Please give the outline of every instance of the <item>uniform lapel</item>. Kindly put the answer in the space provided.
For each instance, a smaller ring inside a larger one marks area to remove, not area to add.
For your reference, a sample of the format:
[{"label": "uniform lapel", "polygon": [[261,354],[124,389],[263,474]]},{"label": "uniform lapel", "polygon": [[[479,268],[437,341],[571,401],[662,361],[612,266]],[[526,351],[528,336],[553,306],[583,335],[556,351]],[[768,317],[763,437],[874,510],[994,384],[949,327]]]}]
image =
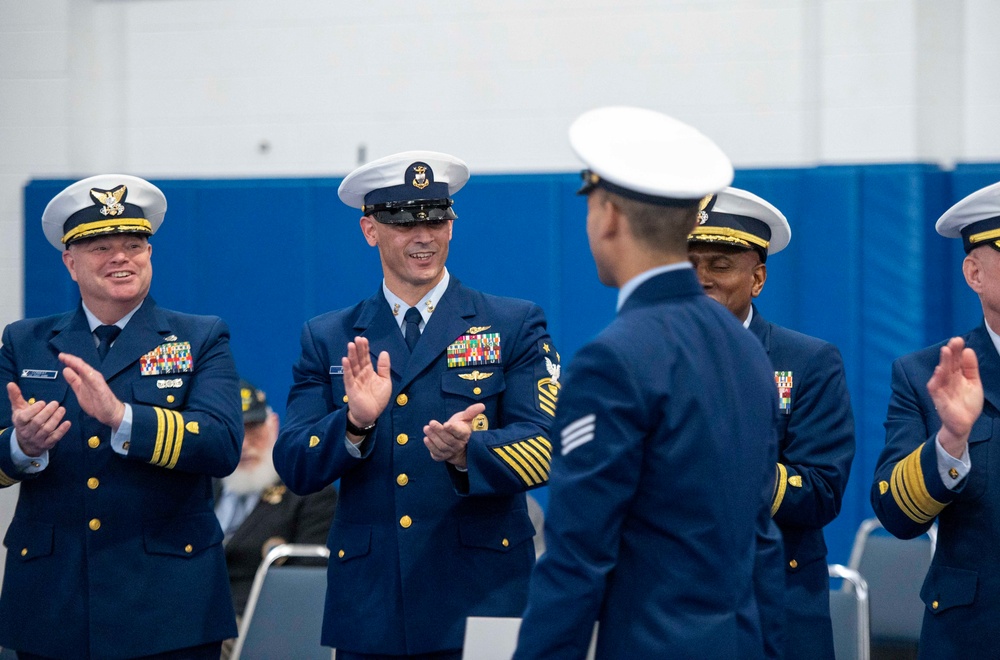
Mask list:
[{"label": "uniform lapel", "polygon": [[467,332],[470,326],[470,318],[475,316],[476,312],[474,304],[457,278],[453,277],[445,293],[440,300],[423,331],[414,351],[405,363],[399,389],[404,389],[411,381],[439,357],[456,338]]},{"label": "uniform lapel", "polygon": [[989,401],[994,407],[1000,409],[1000,358],[984,324],[973,330],[966,338],[967,345],[976,352],[979,363],[980,376],[983,386],[985,399]]},{"label": "uniform lapel", "polygon": [[758,338],[767,354],[770,354],[770,340],[771,324],[762,317],[755,306],[756,305],[752,305],[753,315],[748,329]]},{"label": "uniform lapel", "polygon": [[[163,343],[163,338],[170,333],[170,328],[165,319],[159,312],[152,298],[147,298],[132,317],[112,346],[100,368],[102,374],[107,381],[137,361],[143,355]],[[185,341],[184,337],[179,337],[179,341]]]},{"label": "uniform lapel", "polygon": [[[377,364],[378,354],[383,350],[389,353],[392,372],[400,377],[409,358],[409,352],[399,328],[380,287],[374,296],[364,302],[354,326],[358,336],[363,336],[369,340],[373,369]],[[346,344],[341,350],[346,356]]]},{"label": "uniform lapel", "polygon": [[90,330],[82,305],[77,308],[76,312],[67,313],[53,328],[53,335],[50,340],[50,344],[59,352],[69,353],[82,359],[92,366],[98,365],[100,361],[97,352],[94,337]]}]

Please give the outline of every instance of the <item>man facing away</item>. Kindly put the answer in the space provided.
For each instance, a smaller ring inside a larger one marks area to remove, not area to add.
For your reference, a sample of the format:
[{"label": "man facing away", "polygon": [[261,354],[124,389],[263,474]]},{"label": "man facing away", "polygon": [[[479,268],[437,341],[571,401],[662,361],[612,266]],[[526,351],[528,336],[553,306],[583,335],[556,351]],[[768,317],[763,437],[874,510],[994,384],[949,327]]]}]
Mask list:
[{"label": "man facing away", "polygon": [[[757,598],[768,581],[758,563],[758,541],[772,530],[769,513],[776,455],[775,419],[777,404],[770,364],[761,346],[727,311],[704,294],[687,259],[687,237],[696,224],[700,200],[723,189],[734,176],[730,162],[712,141],[691,127],[657,112],[614,106],[584,113],[570,128],[570,143],[586,165],[582,194],[587,194],[587,236],[601,282],[619,289],[618,314],[609,326],[577,353],[569,367],[553,433],[558,440],[553,462],[546,530],[546,550],[534,573],[515,658],[585,658],[594,622],[599,621],[596,653],[599,658],[756,658],[765,656],[764,626]],[[777,557],[769,575],[782,578]]]},{"label": "man facing away", "polygon": [[361,230],[367,244],[378,249],[384,278],[374,295],[352,307],[322,315],[305,324],[287,408],[288,421],[274,450],[276,469],[293,492],[312,493],[340,478],[340,500],[331,529],[329,577],[322,643],[336,647],[338,659],[395,657],[460,658],[466,616],[516,616],[523,610],[534,553],[524,491],[547,483],[552,449],[548,433],[559,391],[559,360],[540,308],[530,302],[488,295],[462,285],[445,267],[455,216],[452,197],[469,179],[468,167],[455,156],[419,150],[392,155],[359,168],[346,177],[338,191],[343,202],[362,211]]},{"label": "man facing away", "polygon": [[726,306],[761,343],[772,363],[779,400],[778,430],[779,452],[771,513],[780,530],[784,544],[785,586],[783,597],[785,616],[785,658],[834,658],[833,633],[829,605],[829,583],[823,527],[838,515],[849,475],[855,444],[853,419],[842,357],[833,344],[767,322],[752,302],[762,291],[767,277],[766,257],[785,248],[792,234],[785,216],[767,201],[747,191],[730,187],[714,196],[699,214],[699,222],[688,240],[689,257],[707,295]]},{"label": "man facing away", "polygon": [[44,232],[80,289],[81,305],[65,314],[13,323],[4,330],[0,359],[0,377],[9,395],[0,406],[0,488],[21,482],[15,513],[4,540],[8,550],[0,607],[0,644],[26,658],[218,658],[222,640],[237,634],[222,547],[223,533],[213,512],[211,478],[227,476],[238,464],[241,434],[238,379],[229,346],[229,330],[220,318],[183,314],[158,307],[148,294],[152,276],[150,236],[158,230],[167,206],[162,192],[147,181],[127,175],[99,175],[71,184],[48,203],[42,218]]}]

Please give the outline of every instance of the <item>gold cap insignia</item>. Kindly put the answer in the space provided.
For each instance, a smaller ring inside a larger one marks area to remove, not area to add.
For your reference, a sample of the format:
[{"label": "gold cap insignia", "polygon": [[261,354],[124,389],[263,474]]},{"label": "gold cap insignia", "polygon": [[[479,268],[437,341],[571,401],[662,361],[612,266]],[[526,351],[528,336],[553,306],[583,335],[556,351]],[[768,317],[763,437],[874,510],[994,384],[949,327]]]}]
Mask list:
[{"label": "gold cap insignia", "polygon": [[105,191],[97,189],[90,189],[90,196],[98,203],[104,205],[100,212],[103,216],[116,216],[124,212],[125,208],[121,203],[122,199],[126,196],[127,190],[126,185],[122,185],[117,188],[110,191]]},{"label": "gold cap insignia", "polygon": [[411,185],[419,189],[425,189],[430,183],[426,176],[427,166],[418,165],[414,167],[415,175]]}]

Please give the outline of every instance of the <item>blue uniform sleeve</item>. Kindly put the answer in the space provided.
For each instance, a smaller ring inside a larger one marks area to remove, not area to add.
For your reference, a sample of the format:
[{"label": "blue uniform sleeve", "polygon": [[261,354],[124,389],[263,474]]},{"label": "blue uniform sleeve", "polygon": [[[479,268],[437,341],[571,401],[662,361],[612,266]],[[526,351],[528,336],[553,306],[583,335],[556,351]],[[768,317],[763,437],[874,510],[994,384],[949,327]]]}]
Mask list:
[{"label": "blue uniform sleeve", "polygon": [[522,625],[515,658],[585,658],[604,596],[607,577],[617,563],[621,531],[631,501],[635,498],[642,469],[644,435],[639,426],[643,394],[625,375],[628,370],[609,366],[620,364],[613,353],[595,344],[582,349],[574,358],[572,379],[561,403],[560,417],[566,421],[556,445],[545,534],[547,548],[532,576],[528,605]]},{"label": "blue uniform sleeve", "polygon": [[795,384],[795,399],[781,445],[777,473],[777,483],[772,500],[771,514],[778,524],[820,528],[832,521],[839,513],[855,450],[854,419],[846,383],[843,361],[835,345],[825,344],[810,360],[807,367],[801,374],[801,382]]},{"label": "blue uniform sleeve", "polygon": [[280,433],[273,451],[274,464],[282,479],[292,491],[303,495],[316,492],[340,478],[344,472],[365,459],[371,453],[375,440],[374,433],[360,445],[361,456],[352,457],[345,446],[347,405],[333,405],[329,369],[330,359],[317,343],[311,325],[307,322],[301,334],[301,356],[293,368],[293,385],[289,394],[286,413],[287,420]]},{"label": "blue uniform sleeve", "polygon": [[503,356],[505,389],[503,393],[496,428],[474,430],[467,447],[468,472],[450,471],[458,493],[472,495],[511,494],[544,485],[548,482],[552,453],[549,430],[554,418],[560,389],[560,366],[558,353],[547,331],[545,317],[540,307],[531,305],[513,342],[511,352]]},{"label": "blue uniform sleeve", "polygon": [[[913,538],[927,531],[939,513],[953,500],[956,493],[962,489],[964,482],[954,491],[949,490],[942,481],[937,469],[935,437],[941,425],[933,408],[922,395],[926,392],[926,378],[918,377],[908,371],[901,360],[895,360],[892,369],[892,388],[886,421],[886,444],[878,460],[871,492],[871,502],[877,516],[887,530],[899,538]],[[980,422],[988,421],[981,417]]]},{"label": "blue uniform sleeve", "polygon": [[13,351],[11,344],[10,328],[8,325],[3,332],[0,348],[0,383],[3,387],[3,392],[0,392],[0,488],[6,488],[27,478],[33,478],[31,474],[19,471],[13,460],[11,444],[12,440],[11,436],[13,432],[12,409],[6,390],[7,383],[16,382]]},{"label": "blue uniform sleeve", "polygon": [[216,319],[200,349],[194,356],[185,405],[175,410],[131,401],[133,417],[127,459],[143,461],[162,468],[202,474],[220,478],[232,473],[239,461],[243,435],[239,380],[229,345],[229,331],[222,319]]}]

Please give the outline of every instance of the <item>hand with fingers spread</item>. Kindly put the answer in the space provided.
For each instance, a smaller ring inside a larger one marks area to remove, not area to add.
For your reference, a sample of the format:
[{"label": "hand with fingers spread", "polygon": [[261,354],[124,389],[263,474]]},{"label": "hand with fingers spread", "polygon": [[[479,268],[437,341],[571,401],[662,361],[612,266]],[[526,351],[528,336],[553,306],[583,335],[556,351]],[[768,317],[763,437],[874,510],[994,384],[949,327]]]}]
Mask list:
[{"label": "hand with fingers spread", "polygon": [[435,461],[446,461],[463,469],[467,467],[467,444],[472,432],[472,422],[475,417],[485,411],[485,405],[481,403],[476,403],[453,415],[448,421],[443,424],[435,420],[430,421],[423,429],[425,434],[424,443]]},{"label": "hand with fingers spread", "polygon": [[118,429],[124,416],[125,406],[113,393],[101,373],[80,358],[66,353],[60,353],[58,357],[65,366],[63,373],[68,383],[73,390],[83,411],[114,430]]},{"label": "hand with fingers spread", "polygon": [[978,362],[974,350],[965,347],[963,339],[954,336],[941,350],[939,362],[926,386],[943,424],[937,436],[943,449],[956,458],[960,458],[965,451],[972,426],[982,412],[984,401],[983,387],[979,375]]},{"label": "hand with fingers spread", "polygon": [[65,408],[54,401],[49,402],[39,401],[30,404],[24,399],[20,389],[16,383],[10,381],[7,385],[7,390],[12,409],[12,422],[16,432],[16,439],[22,451],[29,457],[37,457],[53,447],[64,436],[71,426],[71,422],[62,420],[66,412]]},{"label": "hand with fingers spread", "polygon": [[351,422],[359,427],[365,427],[374,423],[388,404],[392,389],[389,354],[384,350],[379,354],[376,369],[372,365],[368,338],[356,336],[354,341],[348,343],[347,357],[342,358],[343,376],[345,391],[348,398],[348,415]]}]

